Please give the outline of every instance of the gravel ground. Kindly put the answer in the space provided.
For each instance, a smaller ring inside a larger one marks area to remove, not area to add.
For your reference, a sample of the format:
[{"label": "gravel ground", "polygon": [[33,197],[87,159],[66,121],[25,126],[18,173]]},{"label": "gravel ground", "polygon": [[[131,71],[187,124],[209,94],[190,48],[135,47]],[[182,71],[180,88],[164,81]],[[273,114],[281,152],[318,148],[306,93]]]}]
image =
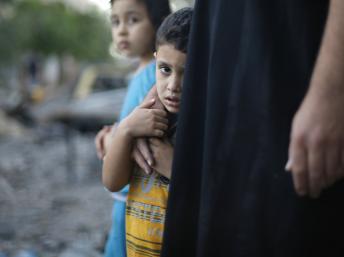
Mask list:
[{"label": "gravel ground", "polygon": [[93,143],[94,134],[83,134],[73,131],[68,131],[58,126],[32,129],[17,137],[0,137],[0,253],[7,257],[24,256],[22,251],[32,251],[39,257],[95,257],[102,256],[102,249],[110,224],[112,201],[109,195],[102,186],[100,176],[101,163],[97,160]]}]

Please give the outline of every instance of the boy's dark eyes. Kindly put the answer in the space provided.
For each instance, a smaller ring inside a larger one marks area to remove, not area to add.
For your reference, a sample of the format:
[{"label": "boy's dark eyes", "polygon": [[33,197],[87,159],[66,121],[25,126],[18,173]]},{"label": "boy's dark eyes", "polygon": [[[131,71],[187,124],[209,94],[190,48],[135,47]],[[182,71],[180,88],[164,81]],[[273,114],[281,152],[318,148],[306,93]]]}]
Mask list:
[{"label": "boy's dark eyes", "polygon": [[[127,22],[128,25],[132,25],[140,21],[140,19],[136,17],[129,17],[126,22]],[[115,27],[119,26],[120,22],[120,19],[113,17],[112,16],[111,21],[112,26],[116,26]]]},{"label": "boy's dark eyes", "polygon": [[166,66],[160,66],[159,69],[162,74],[167,75],[171,73],[171,68],[170,68]]},{"label": "boy's dark eyes", "polygon": [[118,26],[120,22],[119,19],[115,18],[111,18],[111,24],[114,26]]},{"label": "boy's dark eyes", "polygon": [[135,17],[129,17],[128,22],[129,25],[137,23],[139,20],[139,18]]}]

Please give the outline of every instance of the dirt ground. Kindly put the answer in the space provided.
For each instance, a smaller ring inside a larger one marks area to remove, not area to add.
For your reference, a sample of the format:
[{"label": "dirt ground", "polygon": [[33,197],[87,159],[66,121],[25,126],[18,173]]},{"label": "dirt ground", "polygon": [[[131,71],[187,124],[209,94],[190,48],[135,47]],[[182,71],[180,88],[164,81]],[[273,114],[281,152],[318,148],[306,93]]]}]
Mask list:
[{"label": "dirt ground", "polygon": [[96,157],[93,141],[95,134],[82,134],[78,132],[67,130],[62,126],[49,126],[26,130],[21,135],[11,136],[0,136],[0,256],[12,257],[23,256],[29,256],[19,252],[24,251],[30,251],[41,257],[95,257],[102,256],[102,249],[111,220],[112,199],[102,186],[100,177],[101,163]]}]

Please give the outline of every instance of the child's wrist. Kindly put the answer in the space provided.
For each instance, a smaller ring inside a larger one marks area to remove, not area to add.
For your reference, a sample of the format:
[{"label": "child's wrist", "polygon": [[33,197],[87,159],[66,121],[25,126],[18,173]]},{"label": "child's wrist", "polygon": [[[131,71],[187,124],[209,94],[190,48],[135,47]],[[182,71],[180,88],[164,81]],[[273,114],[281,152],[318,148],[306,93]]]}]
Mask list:
[{"label": "child's wrist", "polygon": [[123,121],[119,123],[117,129],[122,135],[130,139],[133,139],[134,138],[133,133],[133,131],[132,131],[127,118],[126,118],[122,120]]}]

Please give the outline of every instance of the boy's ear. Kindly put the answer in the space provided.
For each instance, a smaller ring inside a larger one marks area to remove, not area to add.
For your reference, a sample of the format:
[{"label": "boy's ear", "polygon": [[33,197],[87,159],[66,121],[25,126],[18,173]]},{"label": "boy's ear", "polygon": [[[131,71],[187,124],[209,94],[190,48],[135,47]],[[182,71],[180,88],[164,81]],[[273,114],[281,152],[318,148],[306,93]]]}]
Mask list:
[{"label": "boy's ear", "polygon": [[155,59],[157,55],[157,54],[156,50],[153,54],[154,56]]}]

